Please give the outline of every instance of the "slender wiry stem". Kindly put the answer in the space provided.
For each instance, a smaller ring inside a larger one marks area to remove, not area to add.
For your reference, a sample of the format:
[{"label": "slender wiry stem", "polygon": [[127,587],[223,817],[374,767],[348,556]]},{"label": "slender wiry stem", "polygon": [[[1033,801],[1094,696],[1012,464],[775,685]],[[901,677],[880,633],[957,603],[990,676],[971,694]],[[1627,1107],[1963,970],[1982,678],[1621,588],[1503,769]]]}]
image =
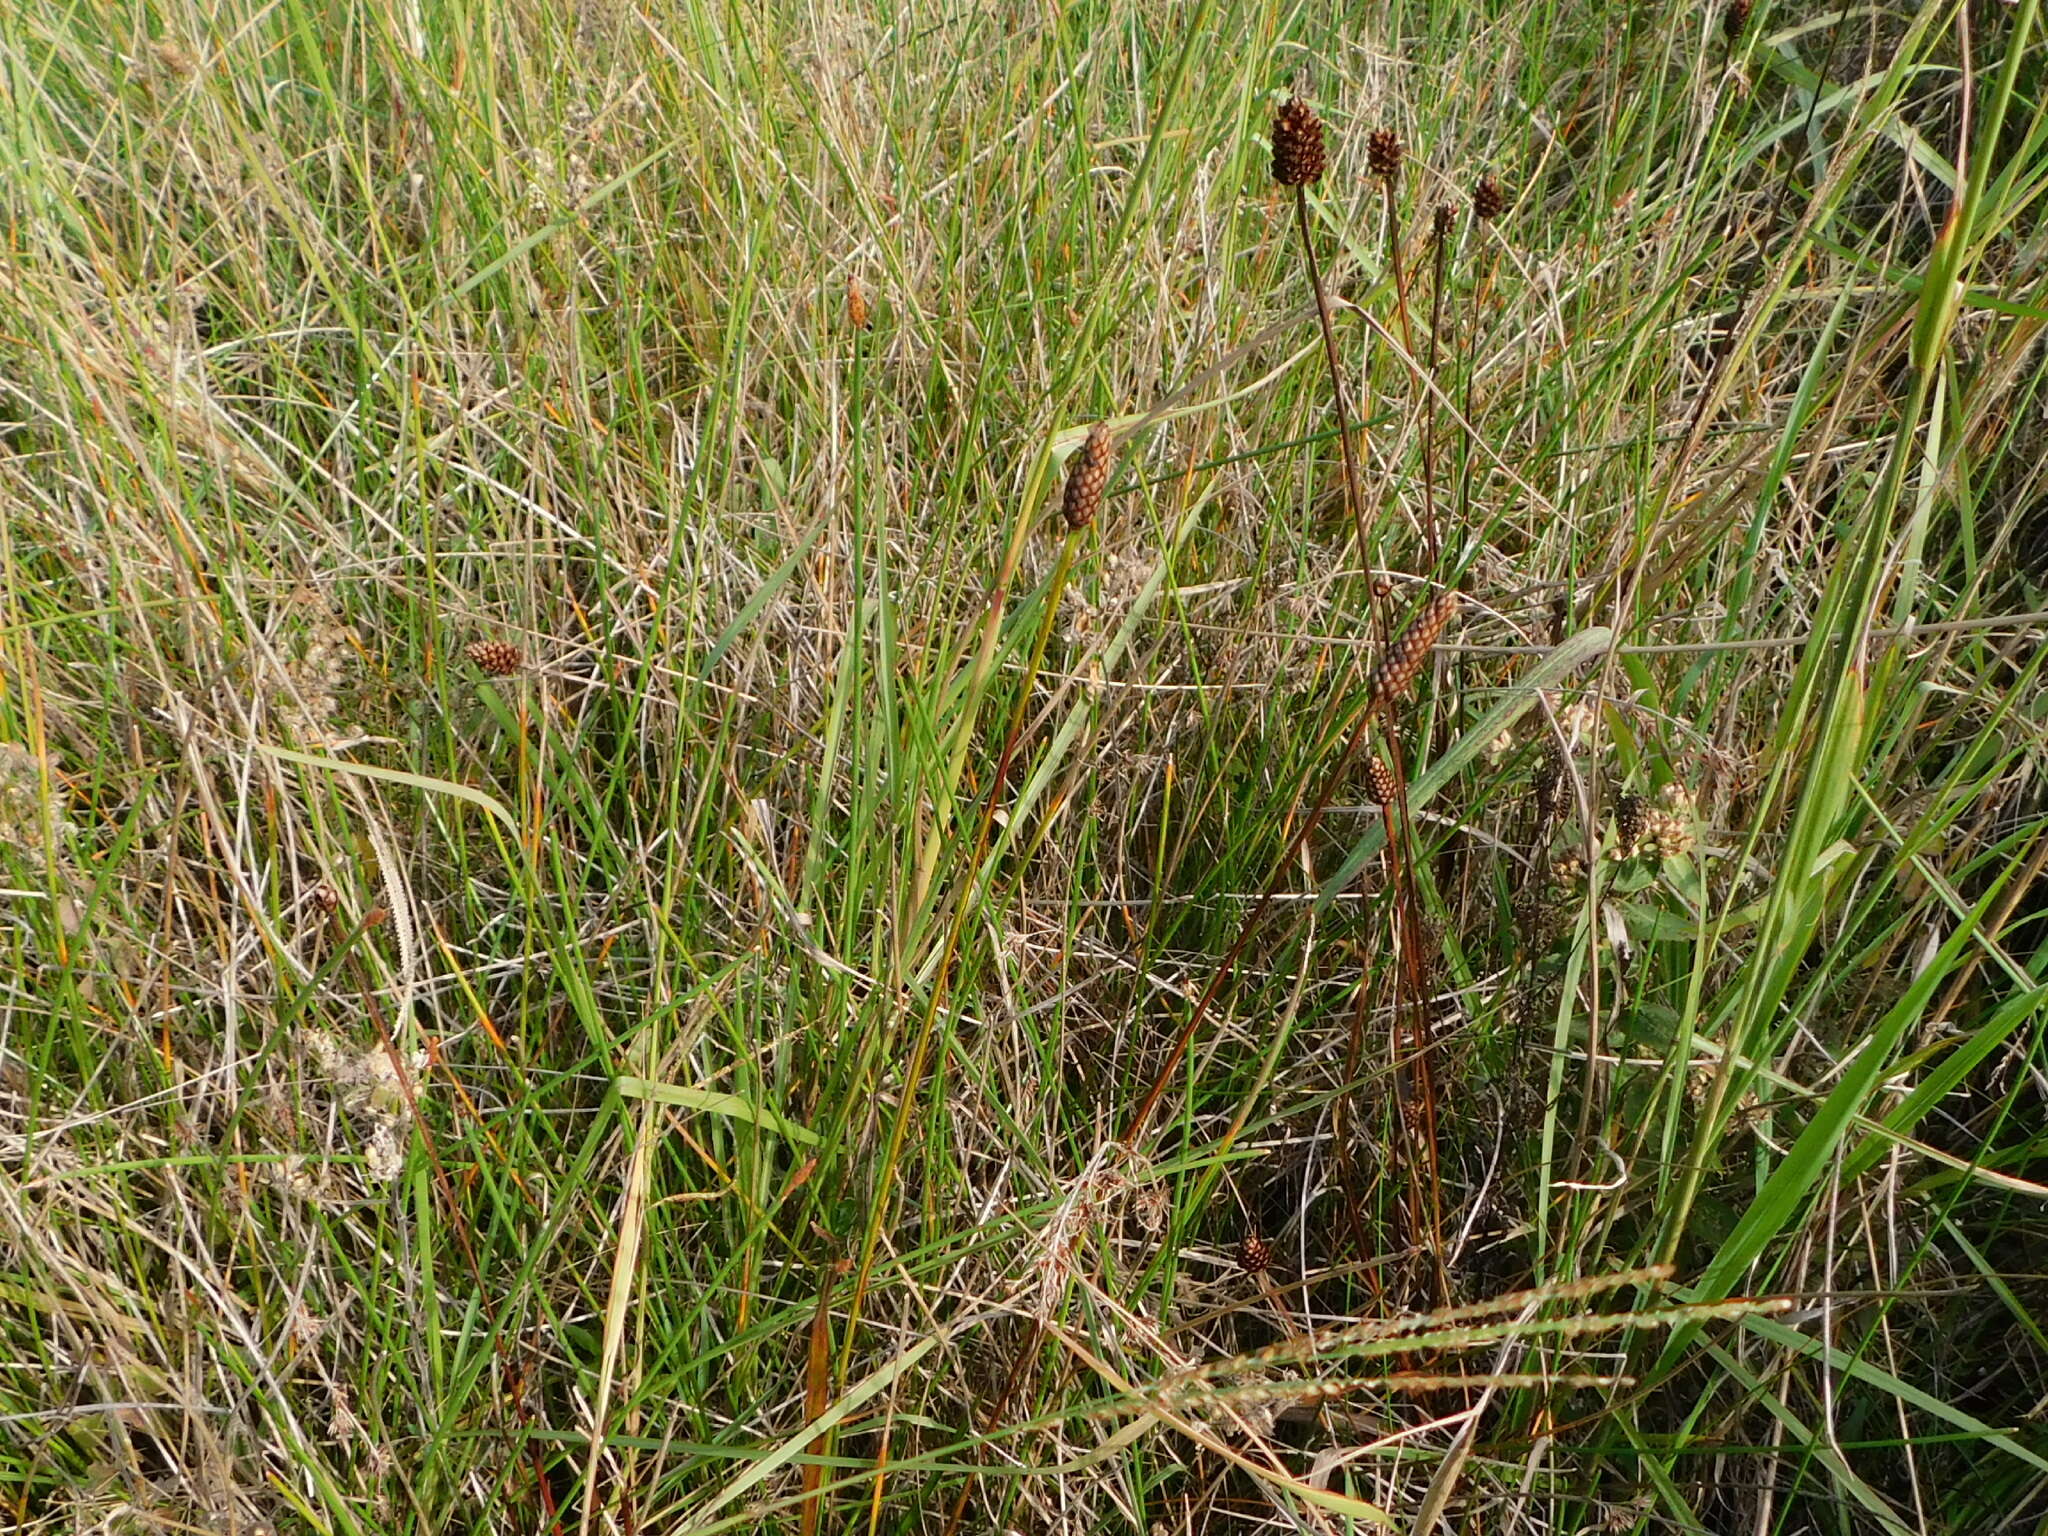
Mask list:
[{"label": "slender wiry stem", "polygon": [[1404,350],[1412,357],[1414,348],[1408,302],[1406,277],[1404,268],[1395,177],[1390,175],[1382,178],[1385,200],[1389,266],[1394,279],[1397,319],[1400,326]]},{"label": "slender wiry stem", "polygon": [[[1306,190],[1298,185],[1295,190],[1297,219],[1317,311],[1336,408],[1347,495],[1355,526],[1360,560],[1370,570],[1372,558],[1359,475],[1351,433],[1351,415],[1344,386],[1331,316],[1309,223]],[[1378,611],[1376,599],[1372,604],[1377,629]]]},{"label": "slender wiry stem", "polygon": [[[1435,242],[1426,371],[1432,382],[1440,386],[1437,371],[1450,240],[1445,209],[1440,209]],[[1438,412],[1433,394],[1426,406],[1424,438],[1425,539],[1430,560],[1433,566],[1441,560],[1441,546],[1435,499],[1435,441]]]}]

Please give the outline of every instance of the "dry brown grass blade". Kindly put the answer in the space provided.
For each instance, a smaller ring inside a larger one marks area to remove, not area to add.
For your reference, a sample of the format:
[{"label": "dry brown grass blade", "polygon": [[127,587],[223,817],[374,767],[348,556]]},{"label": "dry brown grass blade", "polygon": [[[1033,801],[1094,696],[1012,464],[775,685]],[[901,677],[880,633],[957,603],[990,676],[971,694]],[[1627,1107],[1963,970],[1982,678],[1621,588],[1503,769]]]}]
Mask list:
[{"label": "dry brown grass blade", "polygon": [[[805,1412],[808,1420],[821,1420],[831,1402],[831,1301],[835,1284],[852,1266],[842,1259],[833,1266],[820,1285],[818,1300],[810,1326],[805,1387]],[[801,1518],[802,1536],[815,1536],[821,1504],[818,1492],[825,1467],[814,1458],[802,1466],[801,1482],[804,1495]],[[823,1455],[830,1435],[819,1434],[806,1449],[813,1458]]]}]

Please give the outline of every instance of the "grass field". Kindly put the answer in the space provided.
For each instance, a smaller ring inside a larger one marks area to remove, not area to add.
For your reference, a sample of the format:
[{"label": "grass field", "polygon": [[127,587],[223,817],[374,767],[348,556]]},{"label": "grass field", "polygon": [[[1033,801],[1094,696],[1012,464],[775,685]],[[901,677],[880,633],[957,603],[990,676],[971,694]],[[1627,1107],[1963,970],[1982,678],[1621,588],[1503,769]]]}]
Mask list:
[{"label": "grass field", "polygon": [[[2048,1530],[2048,1016],[2048,396],[2048,64],[2038,0],[1825,10],[1124,0],[938,7],[604,0],[0,0],[0,1526],[25,1532],[1091,1532],[1830,1533]],[[1320,114],[1328,168],[1299,191],[1275,183],[1270,125],[1293,91]]]}]

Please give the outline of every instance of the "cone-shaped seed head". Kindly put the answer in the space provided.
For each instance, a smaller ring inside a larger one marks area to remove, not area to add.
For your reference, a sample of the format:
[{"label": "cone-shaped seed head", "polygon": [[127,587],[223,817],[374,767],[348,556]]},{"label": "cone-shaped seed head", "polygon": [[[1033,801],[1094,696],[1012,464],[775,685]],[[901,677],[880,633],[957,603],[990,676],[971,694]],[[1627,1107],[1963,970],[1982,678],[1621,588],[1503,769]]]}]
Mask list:
[{"label": "cone-shaped seed head", "polygon": [[1404,148],[1400,140],[1391,129],[1381,128],[1372,131],[1367,140],[1367,160],[1369,172],[1376,177],[1391,179],[1398,174],[1403,158]]},{"label": "cone-shaped seed head", "polygon": [[1452,235],[1456,215],[1454,207],[1449,203],[1442,203],[1436,207],[1433,217],[1433,236],[1437,243],[1442,244],[1448,242]]},{"label": "cone-shaped seed head", "polygon": [[464,649],[469,659],[488,675],[498,677],[510,676],[519,670],[523,662],[523,655],[518,647],[502,640],[476,641]]},{"label": "cone-shaped seed head", "polygon": [[1563,780],[1565,763],[1563,756],[1554,740],[1548,742],[1533,774],[1532,783],[1538,820],[1546,823],[1554,819],[1562,807]]},{"label": "cone-shaped seed head", "polygon": [[1490,221],[1500,216],[1506,210],[1507,200],[1504,188],[1492,174],[1488,173],[1481,176],[1474,186],[1472,193],[1472,206],[1475,217],[1483,221]]},{"label": "cone-shaped seed head", "polygon": [[1098,512],[1109,473],[1113,454],[1113,439],[1106,423],[1097,423],[1090,431],[1083,445],[1072,460],[1062,502],[1062,515],[1069,529],[1077,531],[1092,524]]},{"label": "cone-shaped seed head", "polygon": [[1266,1270],[1271,1265],[1271,1245],[1257,1233],[1245,1235],[1238,1249],[1237,1258],[1240,1266],[1246,1274],[1256,1275]]},{"label": "cone-shaped seed head", "polygon": [[1458,609],[1460,600],[1455,591],[1445,590],[1435,595],[1394,642],[1369,683],[1368,708],[1375,711],[1393,702],[1407,691],[1445,627]]},{"label": "cone-shaped seed head", "polygon": [[1322,125],[1314,109],[1296,95],[1282,105],[1275,114],[1271,131],[1273,176],[1280,185],[1292,187],[1307,186],[1317,181],[1324,173],[1326,162]]},{"label": "cone-shaped seed head", "polygon": [[1619,847],[1624,855],[1630,854],[1643,839],[1647,827],[1648,803],[1642,795],[1632,792],[1621,795],[1617,800],[1614,813]]},{"label": "cone-shaped seed head", "polygon": [[1399,791],[1394,773],[1380,757],[1372,756],[1365,760],[1364,771],[1368,791],[1375,803],[1386,805],[1394,804]]},{"label": "cone-shaped seed head", "polygon": [[1752,9],[1752,0],[1728,0],[1722,16],[1724,35],[1731,44],[1738,40],[1747,25]]}]

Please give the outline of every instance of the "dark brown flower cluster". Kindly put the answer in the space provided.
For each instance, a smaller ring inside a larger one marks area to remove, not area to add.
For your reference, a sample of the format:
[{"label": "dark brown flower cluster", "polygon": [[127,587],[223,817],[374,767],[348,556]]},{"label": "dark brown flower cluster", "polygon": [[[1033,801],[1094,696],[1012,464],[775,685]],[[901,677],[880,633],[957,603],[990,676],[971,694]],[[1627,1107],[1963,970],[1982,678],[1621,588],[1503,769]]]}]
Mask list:
[{"label": "dark brown flower cluster", "polygon": [[1312,107],[1296,95],[1282,105],[1274,116],[1271,131],[1273,177],[1282,186],[1299,187],[1314,184],[1323,174],[1327,163],[1321,122]]}]

